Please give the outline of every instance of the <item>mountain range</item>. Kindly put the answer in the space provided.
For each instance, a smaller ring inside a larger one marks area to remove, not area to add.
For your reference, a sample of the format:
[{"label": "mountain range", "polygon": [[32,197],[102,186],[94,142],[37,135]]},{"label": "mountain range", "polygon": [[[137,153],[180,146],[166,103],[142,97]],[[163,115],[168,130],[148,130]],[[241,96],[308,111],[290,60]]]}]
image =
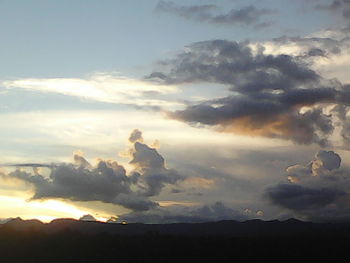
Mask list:
[{"label": "mountain range", "polygon": [[106,233],[114,235],[130,236],[151,234],[181,236],[213,236],[236,237],[255,237],[313,235],[350,235],[350,223],[345,222],[341,223],[316,223],[300,221],[295,219],[290,219],[283,221],[275,220],[271,221],[253,220],[242,222],[228,220],[224,221],[201,223],[185,223],[163,224],[122,223],[107,223],[96,221],[83,221],[72,219],[56,219],[47,224],[35,219],[31,220],[23,220],[19,217],[0,225],[0,229],[11,229],[17,231],[34,231],[48,233],[58,233],[64,231],[72,231],[87,234],[97,234]]}]

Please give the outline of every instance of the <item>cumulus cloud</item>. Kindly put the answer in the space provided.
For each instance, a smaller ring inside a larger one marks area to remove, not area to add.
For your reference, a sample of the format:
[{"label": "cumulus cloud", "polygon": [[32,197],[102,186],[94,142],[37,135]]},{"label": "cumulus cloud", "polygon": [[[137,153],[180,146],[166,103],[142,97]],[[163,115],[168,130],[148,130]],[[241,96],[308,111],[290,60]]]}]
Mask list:
[{"label": "cumulus cloud", "polygon": [[341,160],[340,156],[332,151],[319,151],[316,156],[316,160],[318,160],[319,161],[317,166],[320,167],[321,167],[329,171],[340,168]]},{"label": "cumulus cloud", "polygon": [[135,171],[134,176],[138,177],[139,186],[143,189],[142,194],[146,196],[151,196],[158,195],[165,184],[174,184],[178,181],[184,178],[175,170],[166,168],[164,158],[154,149],[145,144],[139,143],[141,142],[136,142],[134,145],[133,159],[129,163],[135,166]]},{"label": "cumulus cloud", "polygon": [[[60,198],[77,201],[100,201],[106,203],[117,204],[133,210],[147,210],[158,206],[158,204],[148,198],[159,194],[165,185],[174,183],[185,178],[174,170],[166,167],[164,158],[154,149],[143,143],[137,141],[134,142],[132,151],[133,157],[130,163],[135,169],[128,174],[125,168],[116,161],[108,160],[98,160],[97,164],[93,165],[88,162],[79,151],[75,152],[73,156],[74,163],[64,163],[47,166],[50,170],[49,176],[45,176],[36,171],[34,174],[18,169],[6,175],[1,175],[10,178],[16,178],[31,184],[34,188],[34,195],[32,199]],[[134,130],[130,137],[134,138],[136,133],[138,139],[142,138],[142,134],[139,130]],[[37,168],[37,164],[27,164],[22,166]]]},{"label": "cumulus cloud", "polygon": [[264,16],[271,15],[274,11],[267,9],[259,9],[252,5],[246,6],[242,8],[238,9],[232,9],[226,13],[218,13],[219,7],[215,5],[200,5],[182,6],[170,1],[160,1],[156,7],[156,11],[161,12],[174,14],[180,17],[191,20],[202,22],[207,22],[213,24],[241,25],[254,26],[255,28],[268,27],[272,22],[261,21]]},{"label": "cumulus cloud", "polygon": [[321,151],[316,154],[315,159],[305,165],[294,165],[287,168],[286,172],[289,183],[285,182],[269,187],[265,190],[266,197],[274,204],[292,211],[298,216],[311,220],[321,221],[324,220],[337,220],[350,218],[349,207],[350,196],[348,191],[350,186],[349,171],[341,168],[341,159],[339,155],[332,151]]},{"label": "cumulus cloud", "polygon": [[227,86],[232,94],[226,97],[208,100],[168,114],[172,118],[193,124],[199,124],[217,127],[220,131],[277,138],[289,139],[297,143],[306,144],[315,143],[325,146],[334,129],[332,115],[325,112],[325,105],[349,105],[348,85],[342,85],[339,81],[325,79],[309,66],[303,57],[283,54],[272,55],[264,53],[264,46],[254,50],[249,43],[240,43],[222,40],[214,40],[196,43],[189,46],[181,53],[172,59],[162,61],[162,65],[166,68],[166,72],[155,72],[149,75],[148,78],[156,78],[164,83],[172,84],[199,83],[205,82],[222,84]]},{"label": "cumulus cloud", "polygon": [[294,165],[287,168],[286,171],[288,175],[288,179],[292,182],[299,182],[304,179],[309,177],[310,175],[315,176],[321,176],[326,175],[339,168],[341,163],[341,159],[340,156],[332,151],[319,151],[316,155],[314,160],[308,163],[306,166],[302,165]]},{"label": "cumulus cloud", "polygon": [[137,141],[142,142],[143,142],[142,133],[140,130],[136,129],[130,134],[129,139],[129,141],[132,143],[139,142]]}]

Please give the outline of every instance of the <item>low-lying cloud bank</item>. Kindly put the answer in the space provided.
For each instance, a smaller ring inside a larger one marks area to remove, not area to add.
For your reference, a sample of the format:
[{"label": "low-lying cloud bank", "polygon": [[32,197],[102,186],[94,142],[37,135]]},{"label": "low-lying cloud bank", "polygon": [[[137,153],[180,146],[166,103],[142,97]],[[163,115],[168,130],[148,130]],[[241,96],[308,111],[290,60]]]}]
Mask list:
[{"label": "low-lying cloud bank", "polygon": [[316,154],[315,159],[305,165],[294,165],[287,168],[286,171],[288,181],[268,187],[265,191],[265,195],[273,204],[293,212],[296,216],[313,221],[325,221],[350,220],[350,211],[349,207],[350,201],[350,196],[349,192],[350,186],[349,168],[341,168],[341,159],[339,155],[332,151],[321,151]]},{"label": "low-lying cloud bank", "polygon": [[237,210],[230,207],[221,202],[217,202],[215,203],[202,206],[190,207],[185,207],[181,206],[177,207],[173,207],[172,209],[158,208],[151,210],[143,212],[133,212],[125,215],[121,215],[118,221],[125,221],[135,223],[137,222],[142,223],[157,223],[161,224],[186,222],[187,223],[193,223],[208,222],[224,220],[229,220],[244,221],[249,219],[261,217],[261,210],[254,214],[242,211]]}]

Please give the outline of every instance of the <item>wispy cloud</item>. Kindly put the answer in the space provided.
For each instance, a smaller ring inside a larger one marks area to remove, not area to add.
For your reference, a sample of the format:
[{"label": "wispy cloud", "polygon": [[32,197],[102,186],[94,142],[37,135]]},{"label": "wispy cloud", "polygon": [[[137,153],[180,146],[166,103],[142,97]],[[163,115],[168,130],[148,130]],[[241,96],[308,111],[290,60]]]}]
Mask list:
[{"label": "wispy cloud", "polygon": [[178,91],[175,86],[163,85],[146,81],[139,80],[113,74],[105,73],[98,73],[92,75],[87,78],[29,78],[10,80],[5,80],[0,83],[2,86],[9,89],[14,88],[18,88],[36,91],[54,93],[78,97],[91,100],[109,103],[128,104],[139,106],[170,106],[179,105],[179,102],[169,100],[164,97],[164,95],[172,94]]},{"label": "wispy cloud", "polygon": [[317,4],[315,8],[319,10],[322,10],[332,12],[338,15],[339,14],[341,14],[344,19],[349,20],[350,18],[350,1],[348,0],[333,0],[329,3],[324,4],[324,3]]},{"label": "wispy cloud", "polygon": [[220,8],[215,5],[192,5],[182,6],[170,1],[160,1],[156,7],[156,11],[160,12],[173,14],[186,19],[202,22],[207,22],[212,24],[233,25],[240,25],[253,26],[258,29],[259,28],[271,26],[271,22],[263,21],[262,22],[262,18],[266,16],[275,13],[269,9],[260,9],[252,5],[247,6],[240,8],[234,8],[225,13],[218,12]]}]

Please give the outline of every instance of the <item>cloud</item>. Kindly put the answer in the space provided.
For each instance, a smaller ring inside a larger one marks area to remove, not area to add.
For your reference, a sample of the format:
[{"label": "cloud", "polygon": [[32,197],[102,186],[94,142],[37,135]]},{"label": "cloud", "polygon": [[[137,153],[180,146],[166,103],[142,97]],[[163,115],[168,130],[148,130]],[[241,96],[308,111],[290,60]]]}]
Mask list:
[{"label": "cloud", "polygon": [[341,159],[339,155],[332,151],[321,151],[317,153],[316,158],[319,162],[319,166],[327,170],[331,171],[339,168],[341,163]]},{"label": "cloud", "polygon": [[260,28],[270,26],[272,22],[261,22],[262,17],[270,15],[274,12],[268,9],[259,9],[252,5],[247,6],[240,9],[232,9],[226,13],[219,13],[216,11],[220,8],[215,5],[198,5],[184,6],[178,5],[173,2],[167,1],[160,1],[156,7],[156,11],[166,13],[174,14],[180,17],[191,20],[202,22],[207,22],[213,24],[240,25],[253,26],[256,28]]},{"label": "cloud", "polygon": [[184,6],[180,6],[178,5],[173,2],[168,1],[160,1],[157,5],[155,9],[159,12],[172,13],[185,18],[189,19],[204,20],[209,18],[210,16],[210,12],[217,9],[217,5],[202,5]]},{"label": "cloud", "polygon": [[[32,199],[40,199],[61,198],[76,201],[100,201],[106,203],[117,204],[129,209],[136,210],[147,210],[158,206],[158,204],[148,198],[159,194],[165,185],[174,184],[178,181],[185,178],[176,171],[167,168],[163,157],[154,149],[145,144],[135,141],[132,148],[133,157],[130,163],[135,169],[128,174],[125,168],[116,161],[99,159],[96,165],[90,164],[83,156],[81,152],[78,151],[73,154],[74,163],[69,163],[55,164],[50,166],[34,164],[23,164],[18,166],[23,167],[31,167],[35,170],[38,167],[45,167],[49,168],[50,172],[48,176],[40,174],[37,170],[32,174],[23,170],[17,169],[7,175],[1,175],[10,178],[14,178],[19,179],[30,184],[34,187],[34,194]],[[138,131],[138,138],[142,138],[142,133],[135,129],[131,137]]]},{"label": "cloud", "polygon": [[168,113],[168,117],[192,124],[200,124],[214,127],[223,132],[230,132],[254,136],[263,136],[273,138],[289,139],[297,143],[305,144],[316,143],[323,146],[328,144],[328,137],[332,134],[334,127],[332,116],[325,111],[325,105],[349,105],[348,87],[335,80],[325,79],[309,66],[303,57],[283,54],[273,55],[265,54],[262,46],[254,51],[249,43],[240,43],[223,40],[215,40],[196,43],[189,46],[181,53],[171,59],[160,62],[168,70],[164,72],[155,72],[149,75],[148,78],[156,78],[163,83],[174,84],[199,83],[205,82],[226,85],[232,94],[226,97],[208,100],[195,104],[190,105],[183,110]]},{"label": "cloud", "polygon": [[346,34],[342,34],[338,31],[328,31],[328,33],[338,33],[339,34],[336,39],[334,36],[321,35],[327,33],[327,31],[325,31],[308,37],[289,37],[285,36],[273,39],[272,41],[268,41],[263,43],[259,43],[259,45],[263,45],[267,53],[271,53],[275,55],[283,53],[289,55],[300,56],[304,56],[305,58],[324,57],[328,57],[332,55],[336,55],[341,53],[345,51],[349,46],[348,41],[348,37]]},{"label": "cloud", "polygon": [[309,220],[320,221],[338,220],[349,219],[350,215],[348,207],[350,199],[348,190],[350,186],[349,170],[340,168],[341,160],[339,155],[332,151],[320,151],[315,155],[315,159],[310,162],[306,165],[294,165],[287,168],[287,177],[289,183],[284,182],[268,187],[265,191],[265,195],[273,204],[293,211],[297,216],[305,218]]},{"label": "cloud", "polygon": [[30,163],[21,163],[17,164],[4,164],[1,166],[16,167],[24,167],[41,168],[51,168],[51,167],[56,165],[52,164],[46,164]]},{"label": "cloud", "polygon": [[349,149],[350,141],[350,122],[348,116],[349,108],[343,105],[337,105],[333,110],[333,112],[337,117],[339,121],[338,124],[339,129],[340,127],[340,135],[343,141],[343,146],[345,149]]},{"label": "cloud", "polygon": [[86,215],[84,215],[78,219],[81,221],[97,221],[92,215],[88,214]]},{"label": "cloud", "polygon": [[332,204],[335,200],[346,193],[333,189],[325,188],[318,189],[314,189],[305,187],[299,185],[285,184],[280,184],[278,185],[267,189],[269,197],[274,203],[286,208],[298,211],[319,208]]},{"label": "cloud", "polygon": [[191,207],[175,206],[171,209],[169,207],[165,208],[158,208],[144,212],[133,212],[128,214],[122,215],[119,218],[120,221],[125,221],[133,223],[137,222],[142,223],[157,223],[161,224],[168,223],[192,223],[207,222],[225,220],[231,220],[244,221],[250,218],[246,213],[234,209],[227,206],[221,202],[216,202],[216,203],[200,206],[195,207]]},{"label": "cloud", "polygon": [[333,171],[340,168],[341,160],[339,155],[332,151],[319,151],[316,155],[314,160],[310,162],[305,166],[301,165],[294,165],[287,168],[286,171],[288,175],[288,179],[292,182],[299,182],[304,179],[309,177],[310,175],[315,176],[322,176],[327,175]]},{"label": "cloud", "polygon": [[[312,83],[319,80],[317,73],[310,69],[300,61],[289,55],[282,55],[274,56],[264,54],[262,49],[258,54],[254,54],[248,43],[241,43],[223,40],[212,40],[195,43],[189,46],[181,53],[174,58],[169,60],[161,61],[162,65],[168,66],[170,69],[168,73],[156,72],[152,73],[149,78],[157,77],[163,79],[167,84],[199,82],[209,82],[230,85],[233,90],[245,93],[268,89],[275,90],[287,90],[293,87],[297,84],[305,84]],[[263,85],[257,85],[259,80]]]},{"label": "cloud", "polygon": [[132,143],[138,142],[139,140],[139,142],[143,142],[142,133],[140,130],[136,129],[130,134],[129,141]]},{"label": "cloud", "polygon": [[325,79],[336,79],[344,83],[349,83],[350,79],[346,70],[349,66],[350,50],[350,46],[349,42],[350,36],[348,27],[339,27],[341,28],[329,29],[325,29],[308,35],[303,37],[290,37],[284,36],[267,41],[261,42],[253,42],[249,45],[256,54],[263,48],[265,54],[276,56],[285,54],[294,57],[299,60],[301,60]]},{"label": "cloud", "polygon": [[139,142],[135,142],[134,147],[133,158],[129,163],[135,166],[135,171],[134,176],[137,176],[139,185],[143,190],[141,195],[149,196],[153,196],[158,195],[165,184],[174,184],[178,181],[185,178],[175,170],[166,168],[164,159],[157,151],[157,150]]},{"label": "cloud", "polygon": [[[96,73],[84,79],[82,78],[52,78],[42,79],[28,78],[13,80],[6,80],[1,82],[2,86],[8,89],[18,88],[27,90],[67,95],[95,101],[107,103],[128,104],[138,106],[174,106],[179,105],[179,102],[169,100],[164,95],[172,94],[177,92],[177,88],[173,86],[166,86],[155,83],[133,79],[114,74],[104,73]],[[152,93],[152,98],[146,95]]]},{"label": "cloud", "polygon": [[348,19],[350,19],[350,1],[348,0],[333,0],[328,4],[318,4],[316,5],[316,9],[320,10],[327,11],[337,14],[341,14],[343,18]]}]

